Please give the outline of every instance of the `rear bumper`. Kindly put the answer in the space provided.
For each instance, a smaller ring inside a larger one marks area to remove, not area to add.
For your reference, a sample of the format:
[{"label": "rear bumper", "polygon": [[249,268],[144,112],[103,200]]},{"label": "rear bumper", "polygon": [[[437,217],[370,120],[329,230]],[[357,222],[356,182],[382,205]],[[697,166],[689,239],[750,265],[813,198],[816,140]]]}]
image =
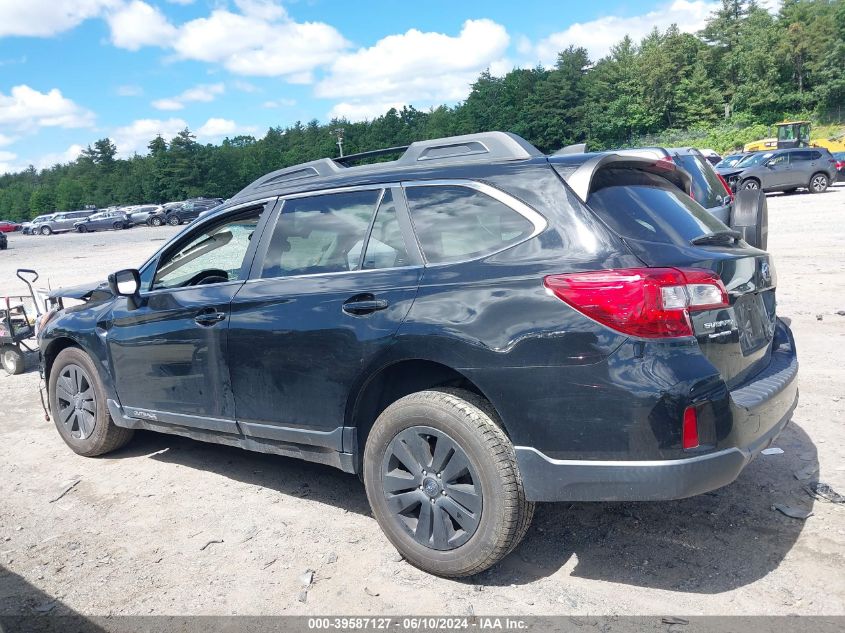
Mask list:
[{"label": "rear bumper", "polygon": [[793,340],[787,328],[782,325],[780,346],[772,352],[772,360],[768,368],[746,385],[731,392],[731,410],[734,428],[731,437],[735,445],[711,452],[680,459],[637,461],[563,460],[551,458],[533,447],[515,446],[516,456],[527,499],[534,501],[644,501],[678,499],[705,493],[731,483],[759,452],[769,446],[790,420],[798,402],[797,372],[798,364]]}]

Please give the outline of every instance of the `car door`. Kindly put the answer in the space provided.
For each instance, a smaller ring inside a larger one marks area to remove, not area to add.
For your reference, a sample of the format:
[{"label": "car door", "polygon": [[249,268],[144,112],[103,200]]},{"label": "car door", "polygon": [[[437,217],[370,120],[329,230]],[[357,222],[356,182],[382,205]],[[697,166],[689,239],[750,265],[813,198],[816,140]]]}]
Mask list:
[{"label": "car door", "polygon": [[776,189],[791,186],[791,177],[789,156],[790,152],[784,152],[771,157],[765,164],[764,170],[760,170],[762,178],[762,188],[766,190]]},{"label": "car door", "polygon": [[269,203],[265,201],[238,209],[211,223],[203,223],[167,248],[142,276],[141,302],[119,297],[113,306],[107,338],[117,394],[128,416],[161,422],[221,431],[237,432],[227,363],[228,327],[230,302],[246,279],[255,249],[254,234],[260,234],[262,218]]},{"label": "car door", "polygon": [[342,427],[348,399],[363,371],[375,364],[389,345],[414,300],[422,272],[421,258],[414,242],[400,189],[379,186],[287,198],[274,219],[272,235],[269,226],[255,262],[253,277],[238,292],[232,303],[229,346],[230,370],[237,417],[243,434],[341,450]]}]

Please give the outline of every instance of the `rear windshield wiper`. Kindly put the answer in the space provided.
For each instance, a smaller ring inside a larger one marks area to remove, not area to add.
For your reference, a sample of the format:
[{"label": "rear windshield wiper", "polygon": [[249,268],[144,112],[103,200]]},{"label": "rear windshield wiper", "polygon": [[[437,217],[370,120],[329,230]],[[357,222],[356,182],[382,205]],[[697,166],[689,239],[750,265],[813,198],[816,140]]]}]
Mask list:
[{"label": "rear windshield wiper", "polygon": [[742,238],[742,233],[734,230],[727,229],[702,235],[690,240],[690,245],[702,245],[718,243],[723,243],[727,241],[735,242]]}]

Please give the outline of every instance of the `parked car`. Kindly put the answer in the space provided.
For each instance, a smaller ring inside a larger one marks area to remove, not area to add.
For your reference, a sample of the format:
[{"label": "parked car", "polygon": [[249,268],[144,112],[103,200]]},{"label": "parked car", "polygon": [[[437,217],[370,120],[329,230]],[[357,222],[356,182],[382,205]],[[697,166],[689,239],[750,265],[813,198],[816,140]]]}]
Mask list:
[{"label": "parked car", "polygon": [[837,177],[834,158],[825,148],[809,148],[787,149],[760,152],[748,157],[731,168],[719,170],[721,174],[735,190],[746,189],[755,190],[759,189],[766,192],[779,191],[791,193],[802,187],[813,193],[823,193]]},{"label": "parked car", "polygon": [[715,165],[722,161],[722,157],[716,151],[712,149],[707,148],[705,149],[701,149],[699,150],[704,158],[712,165]]},{"label": "parked car", "polygon": [[41,223],[52,217],[52,214],[48,214],[44,215],[41,215],[29,221],[22,224],[21,233],[27,235],[32,235],[36,233],[36,227]]},{"label": "parked car", "polygon": [[12,221],[4,220],[0,220],[0,233],[15,232],[21,230],[21,224]]},{"label": "parked car", "polygon": [[67,212],[58,212],[47,217],[42,221],[33,224],[32,232],[42,235],[50,235],[54,233],[67,232],[75,229],[76,222],[83,220],[95,212],[87,209]]},{"label": "parked car", "polygon": [[140,205],[126,210],[133,225],[149,225],[150,218],[164,208],[160,205]]},{"label": "parked car", "polygon": [[692,177],[673,163],[639,156],[599,155],[572,165],[564,156],[547,157],[517,135],[493,132],[413,143],[396,161],[346,167],[367,155],[315,161],[266,174],[227,201],[225,207],[182,231],[137,269],[115,271],[107,282],[52,293],[88,301],[85,305],[57,311],[41,322],[39,341],[48,401],[57,430],[72,450],[87,457],[107,453],[129,442],[133,429],[146,429],[319,462],[361,475],[375,519],[406,561],[435,574],[457,577],[482,572],[513,550],[529,529],[536,501],[676,500],[728,485],[786,426],[797,403],[797,357],[789,324],[777,318],[775,267],[770,254],[751,247],[688,195]]},{"label": "parked car", "polygon": [[714,166],[717,172],[722,169],[733,167],[743,159],[750,155],[745,153],[738,153],[726,156],[719,162]]},{"label": "parked car", "polygon": [[5,232],[0,232],[0,250],[6,250],[8,246],[8,239]]},{"label": "parked car", "polygon": [[835,168],[837,172],[837,181],[845,181],[845,152],[834,152],[833,156],[835,160]]},{"label": "parked car", "polygon": [[133,224],[129,216],[121,209],[113,209],[97,212],[83,220],[79,221],[74,224],[74,229],[80,233],[91,232],[101,230],[118,230],[133,227]]},{"label": "parked car", "polygon": [[180,205],[166,211],[166,220],[167,224],[174,226],[197,219],[201,212],[212,209],[218,206],[222,203],[222,199],[217,198],[211,199],[200,198],[185,201]]}]

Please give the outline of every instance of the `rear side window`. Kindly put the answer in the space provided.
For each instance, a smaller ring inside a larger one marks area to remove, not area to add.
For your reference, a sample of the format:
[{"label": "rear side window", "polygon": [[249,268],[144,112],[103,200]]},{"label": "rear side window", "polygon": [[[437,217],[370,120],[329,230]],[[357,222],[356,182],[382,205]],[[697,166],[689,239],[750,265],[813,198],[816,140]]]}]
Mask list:
[{"label": "rear side window", "polygon": [[587,200],[588,204],[614,232],[623,237],[644,241],[681,244],[686,245],[693,239],[702,235],[727,230],[725,225],[682,191],[665,179],[655,174],[634,170],[603,169],[594,178],[592,192]]},{"label": "rear side window", "polygon": [[507,205],[486,194],[471,188],[458,185],[416,186],[406,188],[406,194],[415,231],[428,263],[450,263],[474,258],[495,252],[518,242],[532,234],[534,226],[529,220]]},{"label": "rear side window", "polygon": [[821,153],[817,151],[807,150],[803,151],[791,152],[791,162],[801,162],[817,160],[821,158]]},{"label": "rear side window", "polygon": [[727,192],[711,166],[704,158],[693,154],[674,156],[674,160],[692,176],[692,192],[694,199],[706,208],[718,207],[722,205]]}]

